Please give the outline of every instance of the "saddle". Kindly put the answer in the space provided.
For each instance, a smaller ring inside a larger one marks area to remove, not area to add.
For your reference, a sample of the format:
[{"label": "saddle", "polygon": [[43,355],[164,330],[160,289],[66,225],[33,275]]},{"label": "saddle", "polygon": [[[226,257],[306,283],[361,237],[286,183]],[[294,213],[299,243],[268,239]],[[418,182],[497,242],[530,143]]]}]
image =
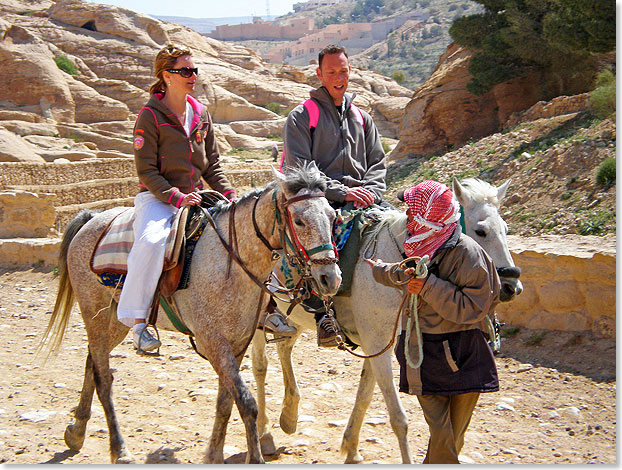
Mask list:
[{"label": "saddle", "polygon": [[[174,217],[166,244],[162,277],[160,281],[159,288],[161,295],[169,297],[178,289],[187,287],[189,264],[194,246],[207,222],[204,212],[195,206],[183,206]],[[127,259],[134,241],[133,223],[135,214],[134,208],[127,208],[118,214],[109,224],[103,233],[95,247],[91,256],[90,265],[92,272],[98,275],[99,282],[109,287],[121,287],[127,271]],[[213,207],[217,201],[224,197],[214,191],[200,191],[203,201],[201,206],[206,208]]]}]

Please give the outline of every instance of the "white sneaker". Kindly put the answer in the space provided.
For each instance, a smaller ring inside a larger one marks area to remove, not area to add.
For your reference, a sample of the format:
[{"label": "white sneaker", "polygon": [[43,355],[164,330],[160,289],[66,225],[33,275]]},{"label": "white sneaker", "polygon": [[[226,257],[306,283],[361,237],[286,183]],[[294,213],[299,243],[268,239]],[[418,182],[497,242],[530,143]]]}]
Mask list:
[{"label": "white sneaker", "polygon": [[138,350],[138,352],[149,352],[159,348],[161,346],[161,342],[157,338],[153,337],[151,333],[147,329],[147,323],[141,323],[140,326],[133,328],[133,342],[134,348]]},{"label": "white sneaker", "polygon": [[294,336],[297,332],[296,327],[288,325],[285,315],[278,310],[274,310],[276,311],[271,313],[266,313],[264,318],[260,325],[266,330],[276,335],[289,337]]}]

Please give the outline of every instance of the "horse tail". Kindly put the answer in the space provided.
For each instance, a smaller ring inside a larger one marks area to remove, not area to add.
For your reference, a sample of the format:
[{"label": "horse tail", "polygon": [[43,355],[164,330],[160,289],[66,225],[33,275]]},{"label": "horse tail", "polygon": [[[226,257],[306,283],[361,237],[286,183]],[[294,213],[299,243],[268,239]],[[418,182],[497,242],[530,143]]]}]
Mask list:
[{"label": "horse tail", "polygon": [[58,259],[59,286],[54,308],[49,322],[38,349],[40,353],[47,344],[48,351],[46,355],[46,359],[52,354],[57,353],[64,338],[64,336],[72,308],[75,301],[75,295],[69,277],[67,262],[68,250],[71,242],[75,236],[84,225],[95,216],[96,212],[86,209],[79,212],[77,216],[68,224],[64,232],[60,247],[60,251]]}]

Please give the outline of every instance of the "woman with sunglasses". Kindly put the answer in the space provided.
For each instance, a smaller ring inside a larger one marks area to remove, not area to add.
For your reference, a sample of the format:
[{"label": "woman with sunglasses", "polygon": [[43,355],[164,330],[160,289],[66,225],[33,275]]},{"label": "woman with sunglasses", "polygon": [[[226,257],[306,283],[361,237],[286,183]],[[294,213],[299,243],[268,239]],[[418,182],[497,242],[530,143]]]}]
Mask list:
[{"label": "woman with sunglasses", "polygon": [[169,234],[173,216],[181,206],[198,204],[202,201],[197,191],[203,188],[202,178],[214,189],[230,199],[235,199],[236,193],[220,166],[218,150],[211,118],[206,107],[190,95],[195,88],[198,73],[190,48],[168,45],[159,51],[155,59],[154,69],[157,80],[150,88],[150,99],[140,111],[134,127],[134,152],[136,168],[141,189],[134,200],[135,218],[133,226],[135,241],[127,260],[128,270],[117,311],[119,321],[133,328],[133,343],[138,352],[152,351],[160,347],[160,341],[153,337],[146,328],[146,319],[162,269],[166,240]]}]

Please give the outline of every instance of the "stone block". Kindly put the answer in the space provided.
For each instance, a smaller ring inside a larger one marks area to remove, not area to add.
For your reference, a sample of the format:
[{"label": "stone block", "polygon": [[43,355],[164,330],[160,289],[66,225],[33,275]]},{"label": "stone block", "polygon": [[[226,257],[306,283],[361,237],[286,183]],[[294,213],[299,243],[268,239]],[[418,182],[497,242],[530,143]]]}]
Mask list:
[{"label": "stone block", "polygon": [[37,194],[25,191],[13,190],[15,191],[0,191],[0,238],[31,237],[45,237],[49,235],[55,223],[55,210],[52,202],[55,197],[53,194]]},{"label": "stone block", "polygon": [[50,267],[56,266],[58,262],[58,256],[61,242],[61,238],[20,238],[18,239],[0,239],[0,266],[12,267],[39,264]]},{"label": "stone block", "polygon": [[540,287],[539,292],[540,304],[543,310],[551,312],[565,312],[573,310],[578,310],[580,311],[585,309],[585,298],[580,287],[580,284],[575,281],[563,281],[559,282],[553,277],[549,283]]}]

